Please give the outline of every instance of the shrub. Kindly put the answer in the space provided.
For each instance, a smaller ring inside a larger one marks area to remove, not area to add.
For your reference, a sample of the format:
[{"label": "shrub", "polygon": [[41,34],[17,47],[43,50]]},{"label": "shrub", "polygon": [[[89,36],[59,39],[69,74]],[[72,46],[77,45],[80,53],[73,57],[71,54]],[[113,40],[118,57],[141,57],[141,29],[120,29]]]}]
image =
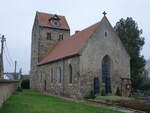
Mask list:
[{"label": "shrub", "polygon": [[91,91],[87,93],[84,97],[86,99],[92,99],[96,98],[94,91]]},{"label": "shrub", "polygon": [[101,91],[101,96],[106,96],[105,90],[104,87]]},{"label": "shrub", "polygon": [[22,88],[20,86],[19,88],[18,86],[17,91],[22,92]]},{"label": "shrub", "polygon": [[119,88],[120,87],[118,87],[115,94],[117,96],[121,96],[121,92]]},{"label": "shrub", "polygon": [[30,83],[29,79],[25,79],[23,80],[22,80],[21,84],[21,88],[24,89],[29,89],[30,87]]}]

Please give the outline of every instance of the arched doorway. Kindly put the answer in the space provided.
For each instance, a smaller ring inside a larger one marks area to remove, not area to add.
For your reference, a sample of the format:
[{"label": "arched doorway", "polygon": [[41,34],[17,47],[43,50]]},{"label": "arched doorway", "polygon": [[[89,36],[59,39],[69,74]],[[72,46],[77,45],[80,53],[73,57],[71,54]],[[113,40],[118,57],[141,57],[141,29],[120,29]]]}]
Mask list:
[{"label": "arched doorway", "polygon": [[105,90],[106,94],[111,93],[111,83],[110,76],[111,64],[110,59],[108,55],[104,56],[104,58],[102,60],[102,82],[103,82],[105,86]]}]

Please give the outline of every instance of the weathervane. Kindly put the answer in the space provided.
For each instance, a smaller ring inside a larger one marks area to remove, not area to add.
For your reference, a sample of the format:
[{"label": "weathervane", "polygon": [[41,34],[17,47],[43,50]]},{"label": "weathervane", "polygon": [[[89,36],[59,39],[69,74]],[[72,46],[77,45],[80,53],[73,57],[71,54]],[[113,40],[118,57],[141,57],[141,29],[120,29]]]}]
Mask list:
[{"label": "weathervane", "polygon": [[105,17],[107,13],[104,11],[103,14]]}]

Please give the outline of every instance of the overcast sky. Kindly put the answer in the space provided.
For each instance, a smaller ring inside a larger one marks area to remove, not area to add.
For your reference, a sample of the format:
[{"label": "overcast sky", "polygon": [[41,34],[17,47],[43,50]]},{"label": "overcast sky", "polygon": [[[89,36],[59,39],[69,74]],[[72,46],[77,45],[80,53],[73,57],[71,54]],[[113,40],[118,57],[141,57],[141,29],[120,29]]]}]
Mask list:
[{"label": "overcast sky", "polygon": [[[146,59],[150,59],[150,14],[149,16],[150,10],[150,0],[1,0],[0,5],[0,34],[4,34],[6,36],[7,40],[7,44],[9,51],[10,55],[8,56],[11,56],[13,61],[16,60],[18,61],[18,65],[17,69],[22,68],[23,72],[24,73],[28,73],[30,69],[31,37],[32,28],[35,16],[36,11],[64,15],[66,18],[68,22],[71,29],[71,34],[73,34],[75,30],[81,30],[101,20],[103,16],[102,13],[104,10],[107,12],[107,16],[111,24],[114,26],[117,21],[121,18],[133,17],[133,18],[138,24],[139,28],[143,29],[143,35],[145,38],[145,45],[143,48],[142,53]],[[14,71],[14,64],[11,63],[9,64],[4,55],[5,63],[5,72],[9,72]],[[8,53],[6,48],[5,47],[6,54]]]}]

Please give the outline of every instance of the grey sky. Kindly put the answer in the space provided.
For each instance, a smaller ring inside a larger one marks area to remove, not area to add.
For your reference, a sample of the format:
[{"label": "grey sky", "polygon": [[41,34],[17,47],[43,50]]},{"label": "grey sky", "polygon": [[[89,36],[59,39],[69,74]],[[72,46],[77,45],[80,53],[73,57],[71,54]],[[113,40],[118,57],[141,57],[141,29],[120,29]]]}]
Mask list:
[{"label": "grey sky", "polygon": [[[102,16],[103,16],[102,13],[104,10],[108,13],[107,16],[111,24],[114,26],[117,21],[121,18],[132,17],[138,23],[139,27],[143,29],[143,36],[145,37],[145,41],[146,43],[141,53],[145,56],[146,60],[150,58],[150,29],[149,31],[150,23],[150,14],[149,16],[150,8],[150,0],[94,0],[1,0],[0,5],[0,34],[5,34],[7,39],[7,44],[10,54],[13,59],[18,61],[18,70],[21,66],[23,70],[23,73],[28,73],[30,69],[30,57],[31,39],[31,35],[32,27],[36,11],[45,12],[54,14],[58,14],[66,16],[68,22],[71,29],[71,34],[73,34],[75,30],[81,30],[97,22],[101,20]],[[5,70],[6,72],[10,71],[14,71],[14,65],[9,65],[5,57]]]}]

